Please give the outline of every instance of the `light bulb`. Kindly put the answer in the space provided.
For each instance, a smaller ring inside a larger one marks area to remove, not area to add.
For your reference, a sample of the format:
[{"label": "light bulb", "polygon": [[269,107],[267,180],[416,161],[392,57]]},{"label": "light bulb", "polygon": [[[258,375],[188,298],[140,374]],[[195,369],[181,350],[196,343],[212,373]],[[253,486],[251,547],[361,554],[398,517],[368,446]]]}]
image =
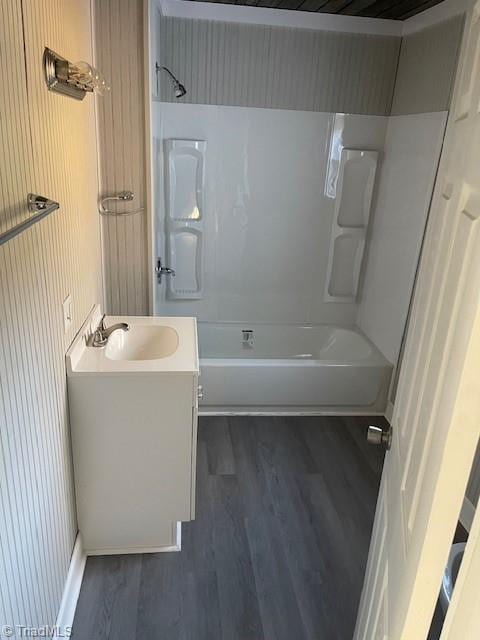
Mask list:
[{"label": "light bulb", "polygon": [[81,76],[83,81],[92,83],[94,80],[94,70],[90,64],[84,61],[79,61],[73,65],[75,70],[76,77]]},{"label": "light bulb", "polygon": [[110,85],[108,84],[104,78],[103,78],[101,82],[98,86],[95,87],[95,91],[101,96],[103,96],[108,93],[111,89]]}]

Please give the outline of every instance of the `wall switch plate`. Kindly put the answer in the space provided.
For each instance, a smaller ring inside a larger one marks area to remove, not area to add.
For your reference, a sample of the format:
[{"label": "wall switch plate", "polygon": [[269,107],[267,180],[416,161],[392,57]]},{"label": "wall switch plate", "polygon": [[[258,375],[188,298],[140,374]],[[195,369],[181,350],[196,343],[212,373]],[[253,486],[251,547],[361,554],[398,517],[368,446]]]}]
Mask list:
[{"label": "wall switch plate", "polygon": [[72,304],[71,295],[69,294],[62,303],[63,313],[64,332],[67,333],[71,325],[72,321]]}]

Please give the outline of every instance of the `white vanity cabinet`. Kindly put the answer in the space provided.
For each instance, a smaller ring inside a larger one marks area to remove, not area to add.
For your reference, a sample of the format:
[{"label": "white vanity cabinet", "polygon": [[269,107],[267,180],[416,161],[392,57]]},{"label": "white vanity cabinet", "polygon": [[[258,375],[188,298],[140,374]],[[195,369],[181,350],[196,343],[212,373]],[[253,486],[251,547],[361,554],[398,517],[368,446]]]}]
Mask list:
[{"label": "white vanity cabinet", "polygon": [[[177,358],[173,355],[160,359],[143,360],[115,358],[116,354],[110,359],[106,350],[86,346],[83,338],[80,351],[74,354],[75,343],[67,356],[68,385],[78,522],[86,554],[128,553],[156,551],[178,547],[177,523],[194,518],[197,421],[198,360],[195,320],[190,318],[125,318],[106,318],[107,326],[119,321],[129,322],[133,335],[135,327],[155,322],[160,326],[173,326],[178,335]],[[124,347],[124,353],[131,357],[132,353]],[[128,331],[123,338],[129,341]]]}]

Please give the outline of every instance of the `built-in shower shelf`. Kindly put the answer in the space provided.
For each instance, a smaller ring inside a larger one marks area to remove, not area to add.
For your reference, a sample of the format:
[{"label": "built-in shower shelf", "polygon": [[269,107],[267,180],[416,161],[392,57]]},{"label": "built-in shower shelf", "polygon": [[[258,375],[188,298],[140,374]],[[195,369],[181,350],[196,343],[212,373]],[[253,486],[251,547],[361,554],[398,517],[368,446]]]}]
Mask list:
[{"label": "built-in shower shelf", "polygon": [[357,297],[362,263],[365,249],[365,245],[378,160],[378,152],[354,149],[343,149],[341,155],[331,239],[325,295],[325,301],[354,302]]},{"label": "built-in shower shelf", "polygon": [[198,299],[203,297],[203,269],[205,166],[206,141],[178,139],[169,139],[164,142],[166,197],[166,244],[169,266],[175,270],[175,276],[167,279],[167,299]]}]

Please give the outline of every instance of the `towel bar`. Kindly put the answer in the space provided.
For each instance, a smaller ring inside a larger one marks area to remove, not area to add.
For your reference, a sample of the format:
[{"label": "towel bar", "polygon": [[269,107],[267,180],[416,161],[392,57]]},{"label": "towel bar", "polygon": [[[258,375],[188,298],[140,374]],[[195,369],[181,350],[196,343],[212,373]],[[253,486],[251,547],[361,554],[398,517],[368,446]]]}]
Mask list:
[{"label": "towel bar", "polygon": [[59,208],[59,203],[57,202],[36,194],[29,193],[27,196],[27,207],[29,212],[37,214],[27,219],[8,230],[0,234],[0,246],[12,239],[47,216],[55,210]]}]

